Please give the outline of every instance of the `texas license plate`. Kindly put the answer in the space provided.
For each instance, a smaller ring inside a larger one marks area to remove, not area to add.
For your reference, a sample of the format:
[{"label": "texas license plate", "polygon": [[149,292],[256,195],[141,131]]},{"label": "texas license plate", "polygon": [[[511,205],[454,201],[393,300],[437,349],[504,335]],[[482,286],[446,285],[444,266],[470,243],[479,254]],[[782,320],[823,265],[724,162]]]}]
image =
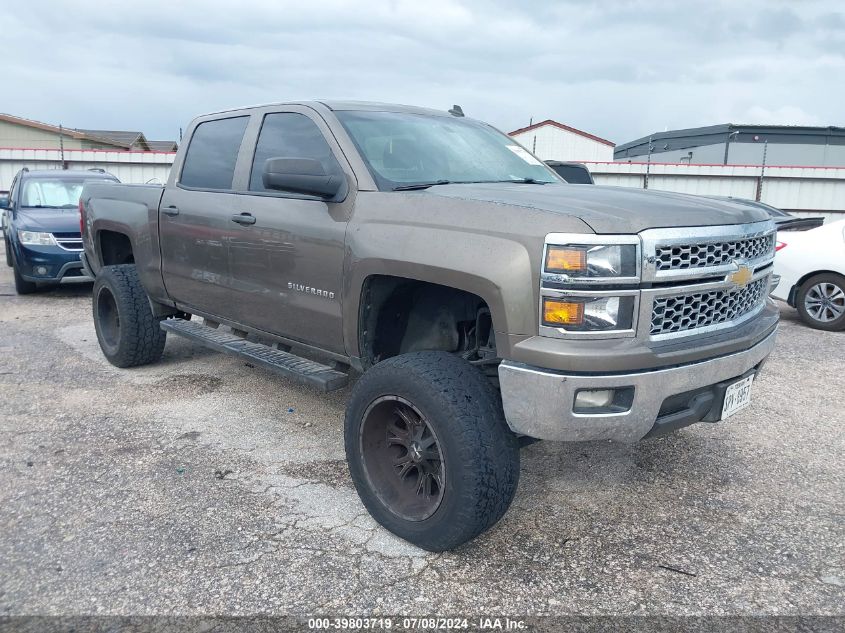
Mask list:
[{"label": "texas license plate", "polygon": [[751,398],[751,388],[754,376],[750,375],[728,386],[725,395],[721,419],[724,420],[736,413],[750,404]]}]

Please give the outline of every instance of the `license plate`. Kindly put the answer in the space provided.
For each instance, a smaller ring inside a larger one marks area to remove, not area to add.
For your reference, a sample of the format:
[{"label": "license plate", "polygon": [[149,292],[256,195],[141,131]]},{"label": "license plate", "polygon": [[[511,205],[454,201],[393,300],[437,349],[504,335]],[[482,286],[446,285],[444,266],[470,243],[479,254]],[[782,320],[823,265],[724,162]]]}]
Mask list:
[{"label": "license plate", "polygon": [[728,386],[725,395],[721,419],[724,420],[746,407],[750,404],[751,398],[751,388],[754,376],[751,375]]}]

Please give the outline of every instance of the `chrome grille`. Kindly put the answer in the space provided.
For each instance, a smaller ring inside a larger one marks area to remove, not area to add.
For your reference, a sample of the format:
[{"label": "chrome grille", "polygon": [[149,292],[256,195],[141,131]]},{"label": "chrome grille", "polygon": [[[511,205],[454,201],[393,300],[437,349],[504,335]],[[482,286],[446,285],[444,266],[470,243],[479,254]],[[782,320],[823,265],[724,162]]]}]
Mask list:
[{"label": "chrome grille", "polygon": [[724,265],[736,260],[753,260],[774,253],[775,235],[771,234],[759,237],[717,242],[661,245],[656,248],[656,267],[657,271],[680,270],[702,268]]},{"label": "chrome grille", "polygon": [[699,293],[656,297],[653,301],[650,335],[657,335],[688,331],[737,320],[753,311],[761,305],[767,291],[770,277],[767,275],[738,290],[713,290]]},{"label": "chrome grille", "polygon": [[65,250],[72,251],[82,251],[84,247],[80,233],[54,233],[53,235],[58,246]]}]

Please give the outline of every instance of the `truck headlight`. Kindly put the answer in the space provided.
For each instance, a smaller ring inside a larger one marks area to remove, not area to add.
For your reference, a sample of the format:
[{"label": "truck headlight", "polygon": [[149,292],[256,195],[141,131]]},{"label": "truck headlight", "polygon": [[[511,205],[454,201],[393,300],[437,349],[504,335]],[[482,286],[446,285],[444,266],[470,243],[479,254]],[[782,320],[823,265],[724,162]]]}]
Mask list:
[{"label": "truck headlight", "polygon": [[547,245],[544,266],[544,272],[575,278],[600,279],[636,278],[638,274],[637,267],[637,246],[633,244],[571,244],[567,245]]},{"label": "truck headlight", "polygon": [[47,232],[38,232],[19,230],[18,233],[19,240],[21,244],[30,245],[34,245],[49,246],[57,244],[52,234]]},{"label": "truck headlight", "polygon": [[559,298],[543,297],[543,325],[562,329],[568,331],[593,332],[620,331],[632,330],[635,301],[634,295],[620,296],[587,296],[573,295]]}]

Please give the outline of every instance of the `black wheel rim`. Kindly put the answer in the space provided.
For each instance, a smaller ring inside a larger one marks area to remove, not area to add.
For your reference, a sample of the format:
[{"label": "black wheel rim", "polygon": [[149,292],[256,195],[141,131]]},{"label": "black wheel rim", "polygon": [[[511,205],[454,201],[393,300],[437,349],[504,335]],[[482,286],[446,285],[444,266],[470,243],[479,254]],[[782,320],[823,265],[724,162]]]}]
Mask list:
[{"label": "black wheel rim", "polygon": [[107,288],[102,287],[97,296],[97,320],[101,337],[103,341],[108,347],[113,348],[117,346],[119,341],[120,327],[120,320],[116,302],[113,295]]},{"label": "black wheel rim", "polygon": [[438,438],[429,422],[413,404],[398,396],[382,396],[372,402],[364,414],[360,429],[360,450],[366,478],[371,488],[384,506],[396,516],[409,521],[423,521],[434,514],[442,503],[446,473]]}]

